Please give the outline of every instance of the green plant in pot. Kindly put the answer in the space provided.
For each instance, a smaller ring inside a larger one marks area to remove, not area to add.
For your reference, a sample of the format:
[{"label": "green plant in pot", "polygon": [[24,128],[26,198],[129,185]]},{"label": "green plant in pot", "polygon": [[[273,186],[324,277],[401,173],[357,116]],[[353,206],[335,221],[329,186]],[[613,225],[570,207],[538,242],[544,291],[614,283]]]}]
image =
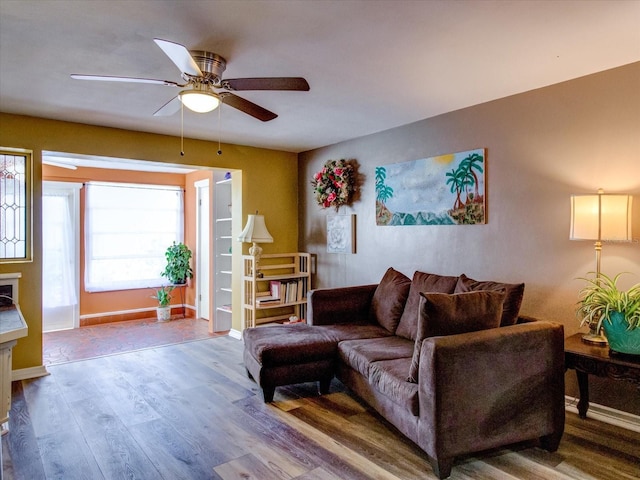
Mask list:
[{"label": "green plant in pot", "polygon": [[166,277],[172,284],[185,284],[187,280],[193,277],[193,273],[189,263],[192,256],[191,250],[183,243],[174,243],[166,249],[165,256],[167,264],[161,275]]},{"label": "green plant in pot", "polygon": [[158,321],[167,321],[171,319],[171,306],[170,304],[172,297],[171,293],[174,288],[173,286],[163,286],[155,289],[155,295],[151,296],[158,301],[157,312],[157,317]]},{"label": "green plant in pot", "polygon": [[158,307],[165,307],[169,305],[172,298],[171,293],[174,287],[172,286],[163,286],[156,289],[156,293],[151,297],[158,301]]},{"label": "green plant in pot", "polygon": [[580,292],[580,299],[577,314],[581,321],[581,325],[596,325],[595,331],[599,332],[602,328],[612,351],[620,353],[640,355],[640,282],[634,285],[625,291],[618,288],[617,283],[622,273],[612,278],[603,274],[597,275],[592,278],[581,278],[587,282]]}]

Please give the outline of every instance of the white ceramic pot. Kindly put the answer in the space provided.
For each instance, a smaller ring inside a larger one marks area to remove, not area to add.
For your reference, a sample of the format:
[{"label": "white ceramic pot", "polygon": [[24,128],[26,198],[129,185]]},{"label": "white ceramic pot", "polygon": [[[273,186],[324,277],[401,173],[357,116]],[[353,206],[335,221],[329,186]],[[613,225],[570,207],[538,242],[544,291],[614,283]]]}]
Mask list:
[{"label": "white ceramic pot", "polygon": [[171,320],[171,306],[166,306],[164,307],[157,307],[157,318],[158,322],[166,322]]}]

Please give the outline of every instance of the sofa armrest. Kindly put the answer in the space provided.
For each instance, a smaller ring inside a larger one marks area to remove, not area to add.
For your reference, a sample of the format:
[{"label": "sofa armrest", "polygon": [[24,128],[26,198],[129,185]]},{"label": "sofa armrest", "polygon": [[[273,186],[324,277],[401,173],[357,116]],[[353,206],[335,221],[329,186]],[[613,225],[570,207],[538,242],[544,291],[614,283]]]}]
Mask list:
[{"label": "sofa armrest", "polygon": [[369,285],[313,290],[308,292],[307,299],[307,323],[311,325],[327,325],[347,323],[369,323],[369,309],[377,284]]},{"label": "sofa armrest", "polygon": [[559,443],[564,427],[564,334],[562,325],[548,322],[538,321],[465,334],[429,338],[423,341],[419,364],[420,444],[433,458],[450,458],[463,453],[482,450],[540,437],[548,446]]}]

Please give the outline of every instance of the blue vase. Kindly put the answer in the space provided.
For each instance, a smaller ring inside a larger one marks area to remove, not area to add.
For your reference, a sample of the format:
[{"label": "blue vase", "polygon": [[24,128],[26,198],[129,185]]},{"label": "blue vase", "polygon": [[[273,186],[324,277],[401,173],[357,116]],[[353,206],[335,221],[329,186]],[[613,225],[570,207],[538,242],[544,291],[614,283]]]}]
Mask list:
[{"label": "blue vase", "polygon": [[636,355],[640,355],[640,328],[628,329],[629,325],[625,318],[624,314],[614,311],[609,314],[609,319],[605,319],[602,324],[610,349],[615,352]]}]

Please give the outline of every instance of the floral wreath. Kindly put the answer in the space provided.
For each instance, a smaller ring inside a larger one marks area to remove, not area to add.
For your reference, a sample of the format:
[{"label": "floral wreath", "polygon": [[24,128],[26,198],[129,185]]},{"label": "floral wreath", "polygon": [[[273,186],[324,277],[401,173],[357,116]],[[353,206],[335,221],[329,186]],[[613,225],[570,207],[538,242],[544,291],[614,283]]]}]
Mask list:
[{"label": "floral wreath", "polygon": [[335,207],[337,211],[341,205],[349,204],[351,197],[355,190],[354,183],[353,166],[343,159],[339,160],[331,160],[327,161],[322,169],[315,174],[311,182],[318,205],[324,208]]}]

